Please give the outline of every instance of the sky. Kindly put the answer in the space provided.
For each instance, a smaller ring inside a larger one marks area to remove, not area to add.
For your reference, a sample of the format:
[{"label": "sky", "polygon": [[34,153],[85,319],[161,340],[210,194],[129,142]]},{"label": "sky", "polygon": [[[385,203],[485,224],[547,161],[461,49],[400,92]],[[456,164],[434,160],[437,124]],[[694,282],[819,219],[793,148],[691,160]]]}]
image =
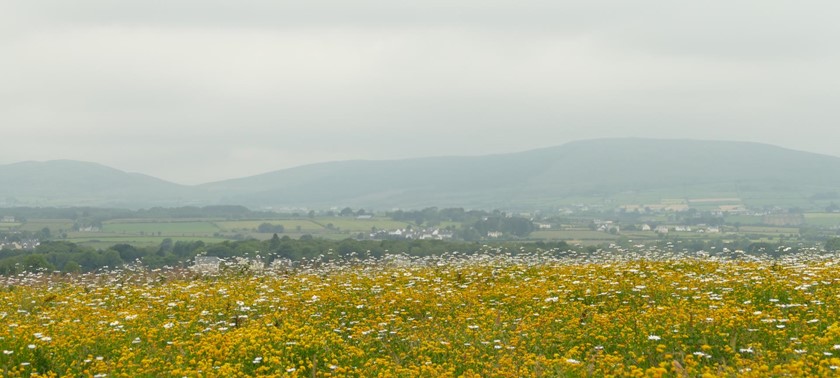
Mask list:
[{"label": "sky", "polygon": [[323,161],[505,153],[558,145],[581,139],[628,137],[754,141],[840,157],[840,22],[840,2],[755,0],[690,2],[656,1],[330,0],[285,1],[155,0],[5,0],[0,3],[0,164],[59,159],[90,161],[183,184],[195,184],[246,176]]}]

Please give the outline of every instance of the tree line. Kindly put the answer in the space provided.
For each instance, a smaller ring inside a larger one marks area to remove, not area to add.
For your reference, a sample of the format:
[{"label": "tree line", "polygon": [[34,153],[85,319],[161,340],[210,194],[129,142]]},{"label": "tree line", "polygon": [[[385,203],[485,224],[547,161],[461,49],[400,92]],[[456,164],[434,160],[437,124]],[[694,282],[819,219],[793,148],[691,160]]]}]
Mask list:
[{"label": "tree line", "polygon": [[[401,254],[418,257],[444,254],[450,252],[458,252],[465,255],[476,253],[489,244],[503,253],[529,253],[539,250],[564,252],[568,251],[593,252],[602,247],[592,246],[572,246],[562,241],[550,242],[522,242],[508,241],[489,243],[431,240],[328,240],[305,235],[297,239],[275,234],[271,239],[262,241],[253,239],[206,244],[201,241],[175,241],[165,238],[159,245],[142,247],[128,244],[117,244],[105,249],[97,250],[66,241],[46,241],[31,251],[17,250],[4,250],[0,262],[0,275],[9,275],[29,271],[53,271],[69,273],[93,272],[105,268],[113,268],[130,263],[137,263],[149,268],[170,267],[188,267],[196,255],[216,256],[222,258],[246,257],[253,258],[259,256],[266,264],[278,259],[290,260],[327,261],[360,258],[378,258],[391,254]],[[658,242],[658,248],[695,252],[700,251],[713,255],[740,250],[747,254],[777,257],[798,252],[798,247],[785,247],[784,243],[756,242],[745,239],[726,241],[669,238]],[[831,238],[824,243],[825,250],[831,252],[840,251],[840,238]],[[618,239],[617,244],[632,248],[632,241]]]},{"label": "tree line", "polygon": [[[264,262],[270,263],[275,259],[322,261],[357,258],[376,258],[391,254],[404,254],[417,257],[435,255],[456,251],[466,254],[474,253],[482,248],[483,243],[430,240],[328,240],[305,235],[298,239],[275,235],[271,239],[262,241],[253,239],[237,241],[229,241],[207,244],[201,241],[173,241],[167,238],[158,246],[141,247],[128,244],[116,244],[102,251],[65,241],[47,241],[30,251],[5,251],[0,261],[0,275],[16,274],[26,271],[56,271],[69,273],[90,272],[105,268],[113,268],[129,263],[137,263],[150,268],[169,266],[187,267],[195,256],[202,255],[224,258],[260,256]],[[566,249],[571,248],[564,242],[500,243],[498,245],[514,253],[540,248],[547,249]]]}]

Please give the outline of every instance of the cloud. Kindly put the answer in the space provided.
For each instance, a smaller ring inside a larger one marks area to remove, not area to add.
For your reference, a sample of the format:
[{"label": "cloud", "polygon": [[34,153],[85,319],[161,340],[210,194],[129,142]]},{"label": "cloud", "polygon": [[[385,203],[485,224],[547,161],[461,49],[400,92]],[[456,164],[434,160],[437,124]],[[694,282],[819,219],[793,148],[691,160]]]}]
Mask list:
[{"label": "cloud", "polygon": [[798,3],[794,2],[678,3],[659,1],[546,2],[448,1],[408,2],[380,1],[237,2],[221,1],[11,1],[0,4],[0,47],[8,58],[1,60],[0,93],[0,121],[6,134],[24,141],[0,149],[0,163],[31,159],[67,158],[96,161],[181,182],[197,183],[333,159],[376,159],[515,151],[589,138],[622,136],[752,140],[840,155],[829,141],[840,134],[833,129],[840,77],[834,74],[839,59],[834,44],[840,33],[833,17],[838,6],[831,2]]}]

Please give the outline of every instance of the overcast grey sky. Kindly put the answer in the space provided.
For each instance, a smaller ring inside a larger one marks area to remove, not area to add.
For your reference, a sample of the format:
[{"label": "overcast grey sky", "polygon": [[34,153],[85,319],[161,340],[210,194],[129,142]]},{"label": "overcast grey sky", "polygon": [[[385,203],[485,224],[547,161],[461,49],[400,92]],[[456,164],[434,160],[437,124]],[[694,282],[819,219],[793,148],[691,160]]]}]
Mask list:
[{"label": "overcast grey sky", "polygon": [[0,4],[0,164],[29,160],[69,159],[90,161],[188,184],[238,177],[321,161],[352,159],[386,159],[441,155],[471,155],[518,151],[599,137],[640,137],[745,140],[840,156],[840,1],[634,1],[348,0],[264,1],[172,0],[3,0]]}]

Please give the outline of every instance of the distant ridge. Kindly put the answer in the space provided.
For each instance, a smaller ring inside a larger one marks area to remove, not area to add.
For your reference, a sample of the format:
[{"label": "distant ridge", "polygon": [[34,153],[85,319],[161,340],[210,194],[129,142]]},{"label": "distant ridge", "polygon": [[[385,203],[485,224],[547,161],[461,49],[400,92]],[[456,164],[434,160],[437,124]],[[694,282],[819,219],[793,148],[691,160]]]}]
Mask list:
[{"label": "distant ridge", "polygon": [[0,205],[7,206],[103,206],[132,208],[158,206],[173,206],[191,201],[196,191],[195,188],[183,186],[138,173],[129,173],[95,163],[66,160],[55,160],[43,162],[28,161],[0,166]]},{"label": "distant ridge", "polygon": [[221,194],[226,201],[248,205],[259,204],[325,206],[341,204],[378,207],[471,206],[487,208],[512,207],[534,207],[564,203],[573,198],[590,199],[622,195],[628,199],[647,200],[663,196],[728,196],[785,200],[805,198],[816,193],[836,190],[840,185],[840,158],[791,150],[759,143],[685,140],[626,139],[600,139],[568,143],[563,145],[517,153],[471,157],[447,157],[384,161],[349,161],[317,164],[278,171],[255,176],[203,185],[208,191]]},{"label": "distant ridge", "polygon": [[0,166],[0,201],[12,199],[19,205],[79,205],[140,207],[194,204],[235,204],[253,207],[298,207],[325,208],[335,206],[365,207],[374,209],[438,207],[499,208],[542,208],[569,203],[595,201],[606,204],[641,203],[667,198],[703,198],[726,197],[739,198],[749,205],[775,204],[780,206],[806,204],[814,195],[840,192],[840,158],[786,149],[764,144],[741,142],[639,139],[600,139],[568,143],[560,146],[515,153],[470,157],[444,157],[375,161],[344,161],[314,164],[247,177],[193,186],[183,186],[139,174],[127,173],[92,163],[57,161],[41,163],[22,163]]}]

